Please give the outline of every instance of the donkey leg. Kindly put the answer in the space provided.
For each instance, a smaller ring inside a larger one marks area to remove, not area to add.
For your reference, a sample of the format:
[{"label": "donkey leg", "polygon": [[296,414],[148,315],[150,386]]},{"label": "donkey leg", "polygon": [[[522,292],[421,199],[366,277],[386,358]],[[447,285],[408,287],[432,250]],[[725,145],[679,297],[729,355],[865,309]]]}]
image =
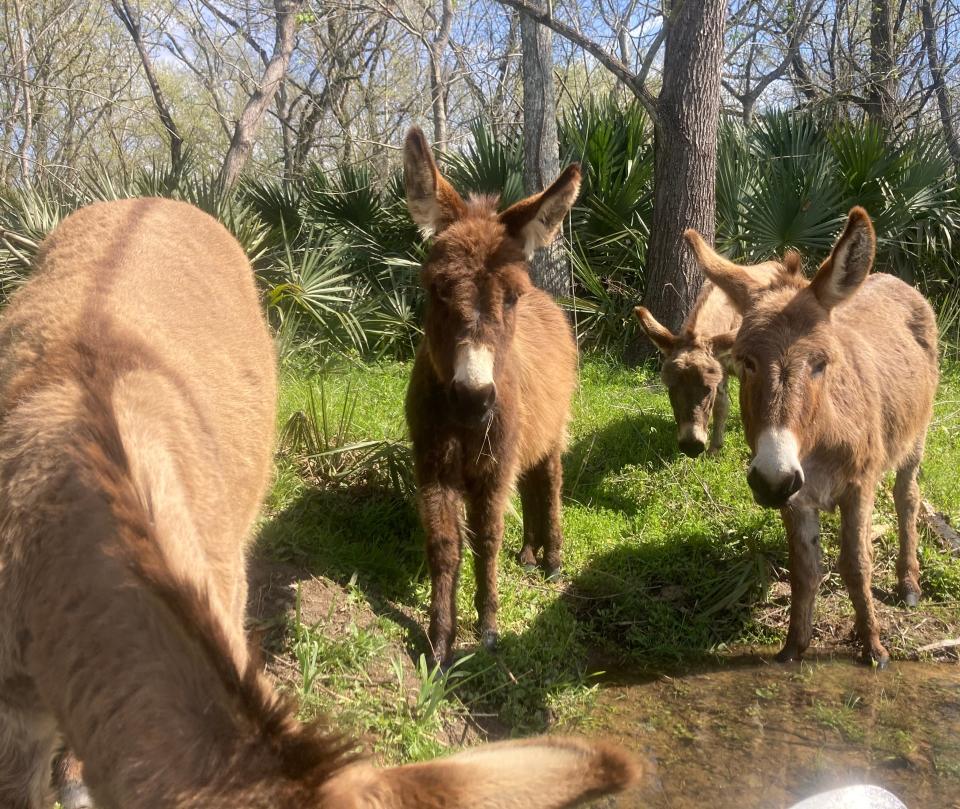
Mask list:
[{"label": "donkey leg", "polygon": [[537,558],[542,546],[542,513],[541,500],[539,496],[540,486],[537,470],[530,470],[521,476],[518,482],[518,487],[521,499],[524,541],[518,558],[521,565],[528,571],[534,570],[537,565]]},{"label": "donkey leg", "polygon": [[779,662],[799,660],[810,644],[815,600],[821,576],[821,557],[819,511],[813,508],[796,508],[788,506],[781,510],[788,541],[791,590],[790,620],[787,638],[784,647],[776,657]]},{"label": "donkey leg", "polygon": [[894,499],[898,519],[899,539],[900,548],[896,565],[899,595],[906,605],[912,607],[918,604],[921,593],[919,581],[919,565],[917,557],[917,546],[918,542],[916,526],[920,503],[920,494],[917,482],[917,474],[923,451],[923,440],[920,440],[915,450],[897,471],[894,486]]},{"label": "donkey leg", "polygon": [[94,804],[90,795],[83,782],[82,775],[82,766],[69,749],[65,749],[56,758],[53,768],[53,781],[62,809],[94,809]]},{"label": "donkey leg", "polygon": [[430,484],[419,487],[419,504],[426,535],[427,558],[431,577],[431,598],[429,631],[428,635],[433,659],[436,664],[445,665],[451,661],[457,625],[457,612],[456,595],[461,557],[461,545],[460,496],[456,491],[440,484]]},{"label": "donkey leg", "polygon": [[723,448],[726,424],[728,418],[730,405],[729,399],[728,378],[726,373],[718,387],[712,417],[711,435],[708,452],[713,453],[719,452]]},{"label": "donkey leg", "polygon": [[48,809],[53,805],[52,786],[52,762],[57,742],[57,732],[52,718],[38,712],[9,707],[0,702],[0,805],[6,809]]},{"label": "donkey leg", "polygon": [[547,578],[552,579],[559,577],[561,569],[561,556],[563,540],[562,525],[562,471],[561,452],[558,447],[546,457],[542,463],[542,481],[540,495],[543,518],[542,523],[543,568]]},{"label": "donkey leg", "polygon": [[855,488],[846,494],[840,503],[841,533],[841,544],[838,567],[854,606],[857,632],[863,646],[863,662],[873,662],[883,669],[889,660],[889,654],[880,641],[879,630],[874,608],[871,589],[873,558],[870,525],[874,501],[873,487],[865,488]]},{"label": "donkey leg", "polygon": [[475,603],[478,615],[480,639],[484,646],[492,651],[496,649],[498,642],[497,612],[498,608],[497,565],[499,552],[502,542],[504,523],[503,515],[510,490],[486,489],[471,495],[468,504],[469,540],[475,555],[476,590]]}]

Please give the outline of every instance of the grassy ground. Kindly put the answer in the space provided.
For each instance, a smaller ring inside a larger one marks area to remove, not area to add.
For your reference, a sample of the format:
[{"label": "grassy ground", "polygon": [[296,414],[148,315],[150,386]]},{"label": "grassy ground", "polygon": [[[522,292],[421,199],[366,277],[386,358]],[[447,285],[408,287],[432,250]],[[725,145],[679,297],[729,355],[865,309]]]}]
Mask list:
[{"label": "grassy ground", "polygon": [[[289,366],[284,373],[279,421],[286,429],[260,543],[261,564],[254,590],[255,606],[268,633],[271,671],[303,697],[305,713],[330,712],[389,760],[421,758],[476,737],[529,733],[554,725],[576,726],[604,668],[686,664],[751,648],[769,649],[782,640],[787,618],[786,547],[778,515],[754,506],[744,476],[747,453],[735,405],[726,447],[719,456],[692,460],[678,454],[669,403],[655,374],[585,361],[577,394],[564,485],[565,577],[557,584],[523,572],[515,560],[522,530],[518,511],[508,516],[500,574],[502,648],[496,656],[475,649],[472,564],[467,557],[460,585],[460,646],[468,655],[446,677],[430,673],[421,659],[429,591],[419,523],[408,488],[402,407],[408,365],[349,366],[317,372]],[[918,612],[902,611],[893,601],[896,528],[889,480],[878,498],[875,590],[886,631],[883,639],[896,657],[914,656],[919,645],[957,635],[960,627],[960,562],[924,535],[921,560],[924,600]],[[921,480],[923,495],[957,524],[960,511],[960,367],[945,371]],[[852,609],[836,573],[836,521],[830,517],[823,530],[827,576],[818,602],[815,645],[830,651],[851,652]]]}]

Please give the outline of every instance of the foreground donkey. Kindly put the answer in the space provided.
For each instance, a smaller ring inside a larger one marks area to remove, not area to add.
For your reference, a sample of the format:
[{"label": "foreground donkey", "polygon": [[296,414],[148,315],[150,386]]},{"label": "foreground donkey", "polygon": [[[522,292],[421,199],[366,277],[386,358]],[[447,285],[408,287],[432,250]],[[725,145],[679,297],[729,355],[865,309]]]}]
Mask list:
[{"label": "foreground donkey", "polygon": [[[658,322],[646,307],[638,306],[634,311],[648,337],[664,356],[661,377],[667,389],[678,429],[678,445],[682,452],[691,457],[699,456],[707,447],[708,425],[712,414],[713,421],[709,439],[710,453],[719,451],[723,445],[725,426],[729,411],[728,378],[733,369],[729,354],[741,322],[740,314],[723,291],[706,281],[679,333],[675,334]],[[743,270],[754,275],[759,284],[768,284],[779,265],[770,262]],[[784,260],[799,266],[799,257],[792,253]]]},{"label": "foreground donkey", "polygon": [[504,528],[503,514],[516,483],[520,488],[525,538],[519,561],[529,568],[537,564],[537,553],[549,577],[559,573],[562,538],[560,519],[563,451],[571,397],[576,383],[576,345],[564,314],[547,294],[531,286],[527,263],[535,250],[551,242],[578,194],[580,169],[573,164],[545,191],[496,214],[496,198],[462,198],[439,173],[423,133],[416,128],[407,135],[404,160],[406,193],[411,216],[424,232],[437,234],[421,276],[428,295],[424,337],[417,352],[405,408],[414,450],[419,505],[425,529],[432,585],[429,637],[435,661],[449,663],[456,632],[456,588],[462,550],[461,504],[467,502],[467,537],[475,555],[479,628],[485,646],[495,648],[497,641],[497,560]]},{"label": "foreground donkey", "polygon": [[560,807],[628,785],[636,776],[635,764],[616,748],[559,738],[482,747],[442,761],[379,771],[351,756],[352,745],[316,725],[302,726],[249,660],[242,624],[246,592],[244,548],[270,475],[275,393],[274,351],[259,306],[249,265],[236,241],[213,219],[182,202],[142,199],[92,205],[68,218],[41,246],[35,278],[15,296],[0,329],[0,808],[50,809],[51,756],[62,737],[83,761],[85,778],[100,809],[338,809],[430,807]]},{"label": "foreground donkey", "polygon": [[888,274],[869,275],[875,252],[875,237],[869,217],[862,208],[853,208],[841,237],[810,283],[801,275],[796,265],[783,267],[774,283],[761,286],[749,272],[718,255],[692,230],[685,233],[707,277],[724,290],[744,316],[732,354],[742,369],[740,396],[745,433],[753,455],[747,480],[759,505],[780,508],[788,536],[792,597],[789,632],[779,660],[799,659],[810,643],[815,595],[820,579],[819,510],[840,507],[841,527],[839,569],[853,602],[864,659],[883,666],[890,657],[881,643],[871,595],[872,554],[871,521],[876,486],[885,470],[896,469],[894,496],[899,525],[900,551],[897,563],[900,596],[908,606],[917,604],[920,595],[916,524],[920,496],[916,480],[938,379],[936,325],[932,308],[917,290]]}]

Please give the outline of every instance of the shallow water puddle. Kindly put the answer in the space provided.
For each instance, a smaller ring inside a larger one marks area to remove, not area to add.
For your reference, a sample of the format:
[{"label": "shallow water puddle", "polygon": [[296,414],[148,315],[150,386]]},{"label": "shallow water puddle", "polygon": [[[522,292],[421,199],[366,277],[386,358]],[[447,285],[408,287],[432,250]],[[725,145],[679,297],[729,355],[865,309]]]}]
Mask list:
[{"label": "shallow water puddle", "polygon": [[852,783],[874,783],[893,791],[912,809],[940,807],[960,809],[960,666],[949,664],[894,663],[884,672],[874,672],[849,660],[823,660],[794,665],[765,664],[754,658],[680,676],[656,674],[636,677],[618,672],[605,676],[599,698],[587,721],[591,732],[605,735],[643,753],[654,767],[653,776],[643,788],[620,799],[617,807],[779,809],[820,791]]}]

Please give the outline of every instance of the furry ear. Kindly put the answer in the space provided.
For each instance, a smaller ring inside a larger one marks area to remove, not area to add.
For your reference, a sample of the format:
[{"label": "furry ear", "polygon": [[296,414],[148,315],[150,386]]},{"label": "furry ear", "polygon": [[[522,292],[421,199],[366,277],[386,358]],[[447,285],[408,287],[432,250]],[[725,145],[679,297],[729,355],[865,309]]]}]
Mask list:
[{"label": "furry ear", "polygon": [[736,340],[738,333],[738,329],[724,333],[715,335],[709,340],[713,355],[719,357],[730,352]]},{"label": "furry ear", "polygon": [[418,225],[425,236],[438,233],[465,214],[466,206],[459,194],[440,174],[428,143],[422,131],[414,126],[407,134],[404,146],[404,181],[408,209],[414,222]]},{"label": "furry ear", "polygon": [[766,286],[759,282],[755,276],[756,270],[764,266],[752,267],[744,267],[728,260],[711,248],[695,229],[689,229],[684,232],[684,237],[693,250],[697,260],[706,277],[727,294],[734,306],[741,314],[752,307],[755,293]]},{"label": "furry ear", "polygon": [[639,780],[642,770],[638,761],[621,749],[612,745],[561,737],[544,737],[481,746],[444,759],[381,770],[362,764],[348,767],[333,776],[323,787],[321,805],[360,809],[387,807],[391,809],[419,809],[423,807],[456,807],[460,809],[557,809],[574,806],[584,801],[628,788]]},{"label": "furry ear", "polygon": [[649,339],[654,343],[663,354],[669,354],[676,345],[678,337],[657,321],[653,315],[645,307],[636,306],[634,312]]},{"label": "furry ear", "polygon": [[565,217],[575,201],[579,192],[581,180],[581,170],[579,164],[574,163],[568,166],[554,182],[544,191],[516,203],[499,215],[500,221],[506,226],[508,233],[522,243],[527,259],[531,258],[536,250],[551,243]]},{"label": "furry ear", "polygon": [[834,246],[830,256],[822,263],[811,284],[811,288],[821,304],[829,310],[854,294],[863,282],[873,266],[876,246],[876,238],[871,221],[866,211],[860,207],[854,207],[849,213],[845,229]]},{"label": "furry ear", "polygon": [[790,249],[784,256],[782,264],[786,273],[792,276],[802,276],[803,272],[802,259],[799,253],[795,250]]}]

